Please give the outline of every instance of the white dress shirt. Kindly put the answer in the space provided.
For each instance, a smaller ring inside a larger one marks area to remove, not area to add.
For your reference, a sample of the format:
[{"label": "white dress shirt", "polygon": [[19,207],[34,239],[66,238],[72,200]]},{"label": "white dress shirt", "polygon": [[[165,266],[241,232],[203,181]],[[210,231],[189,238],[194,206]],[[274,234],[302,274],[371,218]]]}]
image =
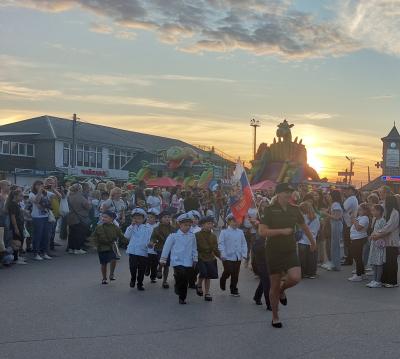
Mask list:
[{"label": "white dress shirt", "polygon": [[153,229],[152,227],[145,224],[139,225],[132,225],[127,228],[125,233],[125,237],[129,239],[129,244],[126,253],[139,256],[148,257],[148,247]]},{"label": "white dress shirt", "polygon": [[162,253],[160,262],[166,262],[169,254],[170,254],[170,263],[172,267],[180,266],[189,267],[193,267],[193,262],[197,262],[198,259],[197,244],[195,235],[191,232],[183,233],[180,229],[175,233],[173,233],[168,236],[164,245]]},{"label": "white dress shirt", "polygon": [[221,256],[224,260],[237,261],[247,258],[247,245],[245,237],[243,231],[240,229],[235,229],[229,226],[228,228],[221,231],[218,241],[218,247],[221,253]]}]

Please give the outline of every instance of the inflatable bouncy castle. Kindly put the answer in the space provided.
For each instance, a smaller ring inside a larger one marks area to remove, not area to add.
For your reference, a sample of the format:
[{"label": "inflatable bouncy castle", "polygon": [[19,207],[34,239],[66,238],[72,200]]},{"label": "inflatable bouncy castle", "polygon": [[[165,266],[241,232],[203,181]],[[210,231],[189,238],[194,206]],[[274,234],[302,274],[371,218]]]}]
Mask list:
[{"label": "inflatable bouncy castle", "polygon": [[252,162],[252,168],[250,176],[250,180],[253,185],[262,181],[269,180],[278,183],[282,182],[296,184],[300,183],[306,180],[319,181],[319,175],[314,169],[307,164],[307,152],[306,147],[302,144],[302,140],[298,141],[297,136],[293,142],[292,137],[291,129],[294,125],[284,120],[278,127],[273,143],[269,146],[265,143],[260,144],[256,155],[256,159]]}]

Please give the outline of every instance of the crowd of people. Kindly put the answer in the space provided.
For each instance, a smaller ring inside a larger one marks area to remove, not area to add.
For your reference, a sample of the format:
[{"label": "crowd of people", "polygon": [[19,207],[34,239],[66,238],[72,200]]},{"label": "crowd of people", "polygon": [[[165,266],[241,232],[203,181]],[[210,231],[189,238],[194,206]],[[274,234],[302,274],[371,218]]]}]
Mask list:
[{"label": "crowd of people", "polygon": [[[32,261],[49,261],[58,254],[56,247],[64,248],[71,255],[84,255],[92,246],[97,249],[101,270],[101,284],[106,285],[116,280],[115,269],[124,248],[129,256],[130,287],[144,292],[144,277],[148,276],[151,284],[161,280],[161,288],[168,289],[169,267],[173,268],[174,286],[180,304],[186,304],[187,290],[191,288],[206,301],[211,302],[210,281],[219,278],[220,289],[225,291],[228,278],[230,294],[236,297],[240,295],[238,287],[240,269],[243,261],[260,279],[253,298],[257,305],[262,305],[262,295],[267,309],[272,311],[272,327],[282,328],[278,313],[278,304],[287,305],[286,290],[294,286],[302,279],[317,279],[317,267],[330,271],[340,271],[342,266],[355,264],[353,275],[347,280],[360,283],[369,277],[368,288],[397,288],[397,260],[400,245],[399,228],[399,210],[400,196],[394,194],[387,185],[371,193],[359,193],[352,185],[341,189],[321,190],[300,184],[296,190],[287,184],[278,184],[275,190],[262,191],[254,194],[254,204],[243,219],[235,218],[229,208],[230,189],[225,190],[220,185],[215,191],[192,188],[147,189],[144,181],[134,188],[127,184],[118,187],[111,181],[94,184],[90,182],[59,184],[57,177],[50,177],[42,181],[35,181],[29,190],[0,180],[0,259],[2,266],[24,265]],[[223,272],[219,277],[217,260],[222,262]]]}]

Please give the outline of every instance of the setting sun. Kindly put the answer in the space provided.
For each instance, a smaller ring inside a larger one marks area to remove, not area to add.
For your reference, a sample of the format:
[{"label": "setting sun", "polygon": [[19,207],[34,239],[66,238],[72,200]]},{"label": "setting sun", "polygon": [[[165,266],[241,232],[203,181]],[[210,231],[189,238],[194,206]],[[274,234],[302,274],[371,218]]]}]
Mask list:
[{"label": "setting sun", "polygon": [[323,172],[325,167],[323,162],[316,153],[315,149],[311,148],[308,148],[307,151],[308,164],[315,169],[320,176],[320,177],[324,177]]}]

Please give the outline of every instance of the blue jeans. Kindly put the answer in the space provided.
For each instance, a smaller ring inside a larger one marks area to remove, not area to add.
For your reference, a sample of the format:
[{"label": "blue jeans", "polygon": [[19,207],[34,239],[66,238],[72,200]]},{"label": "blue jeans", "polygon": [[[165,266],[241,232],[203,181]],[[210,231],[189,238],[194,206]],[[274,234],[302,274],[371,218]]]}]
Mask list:
[{"label": "blue jeans", "polygon": [[343,238],[343,224],[341,221],[337,220],[331,220],[331,261],[333,266],[335,270],[340,270],[341,268],[341,252],[340,243]]},{"label": "blue jeans", "polygon": [[48,249],[50,233],[52,223],[48,223],[48,216],[43,218],[32,218],[33,226],[33,251],[35,254],[40,253],[47,253]]}]

